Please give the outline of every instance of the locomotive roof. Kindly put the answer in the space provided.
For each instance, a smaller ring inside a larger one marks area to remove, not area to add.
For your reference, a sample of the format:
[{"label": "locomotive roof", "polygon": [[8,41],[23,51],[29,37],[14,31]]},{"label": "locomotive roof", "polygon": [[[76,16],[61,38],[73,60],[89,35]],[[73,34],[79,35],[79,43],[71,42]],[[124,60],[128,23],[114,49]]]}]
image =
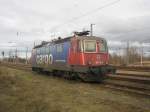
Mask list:
[{"label": "locomotive roof", "polygon": [[77,38],[84,40],[84,39],[93,40],[106,40],[104,38],[93,36],[80,36]]},{"label": "locomotive roof", "polygon": [[66,38],[55,40],[45,42],[44,44],[37,45],[33,48],[37,48],[48,45],[49,44],[54,44],[61,43],[67,41],[68,41],[73,37],[66,37]]},{"label": "locomotive roof", "polygon": [[[33,48],[37,48],[48,45],[49,44],[55,44],[62,43],[68,41],[72,40],[70,39],[74,37],[75,36],[70,36],[72,37],[68,37],[61,39],[60,38],[57,40],[47,41],[42,44],[36,46]],[[91,40],[96,40],[94,39],[99,40],[106,40],[104,38],[93,36],[77,36],[78,39],[82,39],[82,40],[86,39]]]}]

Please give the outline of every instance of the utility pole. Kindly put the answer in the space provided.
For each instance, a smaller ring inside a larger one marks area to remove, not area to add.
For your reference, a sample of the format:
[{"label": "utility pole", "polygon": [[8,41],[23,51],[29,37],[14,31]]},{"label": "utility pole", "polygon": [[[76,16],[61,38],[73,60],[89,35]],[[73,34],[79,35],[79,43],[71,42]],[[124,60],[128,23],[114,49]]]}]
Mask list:
[{"label": "utility pole", "polygon": [[142,67],[143,64],[143,46],[141,41],[141,54],[140,58],[141,56],[140,61]]},{"label": "utility pole", "polygon": [[129,41],[127,41],[127,45],[126,52],[126,65],[130,64],[129,63]]},{"label": "utility pole", "polygon": [[[18,59],[17,53],[17,49],[16,47],[15,56],[15,62],[17,65],[17,59],[18,61],[17,57]],[[19,32],[17,32],[17,39],[19,36]]]},{"label": "utility pole", "polygon": [[8,63],[11,59],[11,50],[9,50],[9,52]]},{"label": "utility pole", "polygon": [[2,59],[4,62],[4,57],[5,53],[6,52],[2,51]]},{"label": "utility pole", "polygon": [[27,56],[28,51],[28,47],[26,47],[26,65],[28,62],[28,54]]},{"label": "utility pole", "polygon": [[16,47],[15,54],[15,62],[17,65],[17,60],[18,58],[17,53],[17,49]]},{"label": "utility pole", "polygon": [[120,64],[121,65],[122,64],[121,61],[121,48],[119,46],[119,56],[120,60],[119,58]]},{"label": "utility pole", "polygon": [[93,25],[96,25],[94,24],[90,24],[91,36],[93,36]]}]

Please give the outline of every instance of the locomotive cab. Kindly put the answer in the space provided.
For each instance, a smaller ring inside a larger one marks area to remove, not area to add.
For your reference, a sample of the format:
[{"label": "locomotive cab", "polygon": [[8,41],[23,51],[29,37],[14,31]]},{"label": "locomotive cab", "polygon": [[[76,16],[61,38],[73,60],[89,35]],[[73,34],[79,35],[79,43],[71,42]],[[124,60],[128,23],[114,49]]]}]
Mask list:
[{"label": "locomotive cab", "polygon": [[71,41],[70,58],[70,64],[73,65],[90,66],[99,66],[108,64],[108,50],[106,40],[105,40],[101,38],[95,37],[91,37],[85,36],[87,37],[74,37]]}]

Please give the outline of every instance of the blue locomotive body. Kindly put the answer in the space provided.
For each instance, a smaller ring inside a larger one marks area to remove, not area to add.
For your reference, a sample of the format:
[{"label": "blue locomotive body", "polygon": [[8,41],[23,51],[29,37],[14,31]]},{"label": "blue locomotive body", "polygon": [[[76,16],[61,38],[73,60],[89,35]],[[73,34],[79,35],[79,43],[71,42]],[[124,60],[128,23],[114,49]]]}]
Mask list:
[{"label": "blue locomotive body", "polygon": [[43,45],[37,46],[33,49],[32,54],[32,66],[35,67],[40,67],[40,68],[44,67],[49,66],[49,67],[55,65],[67,65],[68,62],[67,62],[70,45],[70,41],[64,41],[66,42],[54,43],[53,42]]}]

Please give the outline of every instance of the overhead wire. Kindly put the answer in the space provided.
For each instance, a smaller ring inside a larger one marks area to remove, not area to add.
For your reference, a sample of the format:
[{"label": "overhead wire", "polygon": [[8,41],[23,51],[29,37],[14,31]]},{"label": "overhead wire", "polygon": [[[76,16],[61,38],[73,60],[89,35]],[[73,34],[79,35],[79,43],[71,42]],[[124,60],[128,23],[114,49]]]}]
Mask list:
[{"label": "overhead wire", "polygon": [[50,28],[53,29],[57,29],[58,27],[62,27],[64,25],[73,21],[79,20],[80,19],[91,14],[95,13],[100,10],[113,5],[119,2],[120,2],[120,0],[116,0],[116,1],[111,2],[97,8],[88,12],[77,17],[75,17],[71,19],[70,20],[63,23],[55,26],[56,27]]}]

